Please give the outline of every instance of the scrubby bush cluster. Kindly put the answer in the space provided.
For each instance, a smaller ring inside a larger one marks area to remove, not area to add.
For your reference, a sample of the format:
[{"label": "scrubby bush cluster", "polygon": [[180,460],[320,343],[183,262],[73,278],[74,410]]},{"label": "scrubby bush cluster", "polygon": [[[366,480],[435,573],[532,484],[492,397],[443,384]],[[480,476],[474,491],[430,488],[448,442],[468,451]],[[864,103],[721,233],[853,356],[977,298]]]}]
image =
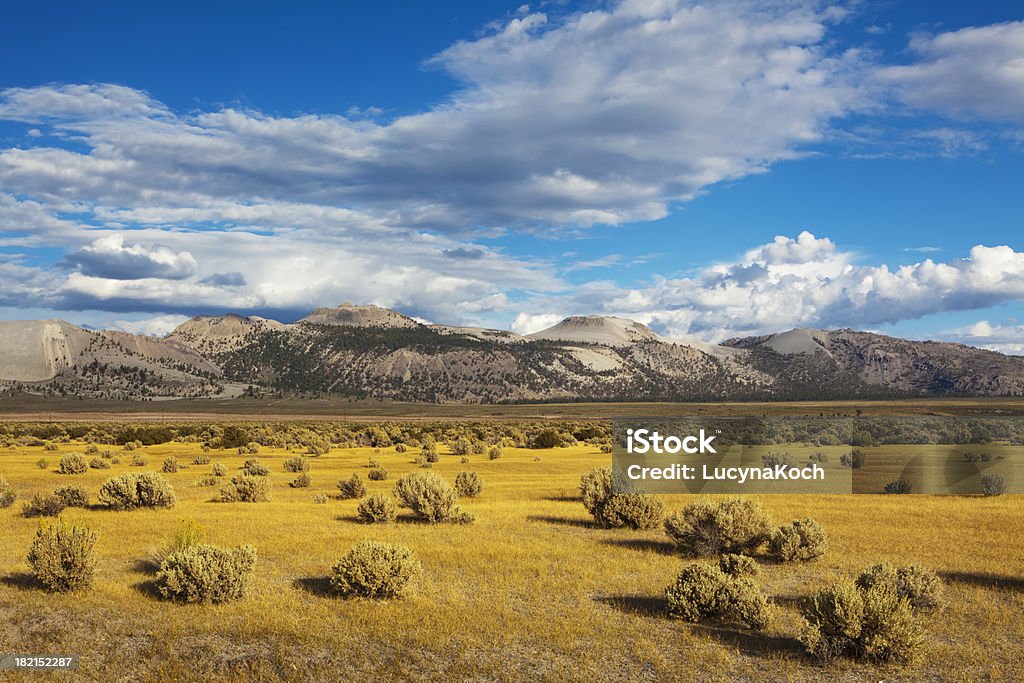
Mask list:
[{"label": "scrubby bush cluster", "polygon": [[828,548],[828,540],[827,535],[821,525],[812,518],[807,517],[776,528],[768,542],[768,553],[771,558],[779,562],[807,561],[812,560],[824,554]]},{"label": "scrubby bush cluster", "polygon": [[311,478],[309,474],[305,472],[301,472],[289,485],[293,488],[308,488],[311,484]]},{"label": "scrubby bush cluster", "polygon": [[134,454],[130,462],[131,466],[140,467],[145,467],[148,463],[146,458],[140,454]]},{"label": "scrubby bush cluster", "polygon": [[685,567],[674,582],[665,590],[669,615],[694,623],[710,620],[719,620],[740,622],[753,629],[762,630],[770,623],[772,612],[771,605],[761,589],[748,578],[727,574],[719,567],[701,563],[692,563]]},{"label": "scrubby bush cluster", "polygon": [[461,510],[457,503],[457,492],[440,476],[431,472],[413,472],[402,477],[395,483],[394,494],[402,506],[411,509],[416,518],[433,523],[444,522],[467,523],[474,521],[472,515]]},{"label": "scrubby bush cluster", "polygon": [[388,598],[397,597],[406,590],[412,579],[422,573],[422,566],[409,548],[402,546],[395,546],[368,540],[364,540],[355,546],[334,565],[330,579],[332,589],[344,596],[372,598]]},{"label": "scrubby bush cluster", "polygon": [[397,516],[397,507],[393,499],[389,496],[378,493],[369,496],[360,501],[357,510],[358,520],[365,523],[389,523],[394,521]]},{"label": "scrubby bush cluster", "polygon": [[177,473],[179,470],[179,464],[176,458],[172,456],[169,456],[163,460],[161,471],[165,473]]},{"label": "scrubby bush cluster", "polygon": [[918,655],[926,633],[926,625],[920,615],[939,606],[942,599],[942,583],[933,572],[914,566],[897,567],[884,563],[868,568],[856,581],[842,579],[816,592],[802,609],[805,622],[800,638],[810,654],[821,660],[828,660],[840,656],[847,656],[875,661],[911,661]]},{"label": "scrubby bush cluster", "polygon": [[886,494],[909,494],[912,490],[912,483],[903,477],[901,477],[888,483],[884,487],[883,492]]},{"label": "scrubby bush cluster", "polygon": [[579,487],[585,508],[589,511],[599,526],[610,528],[626,527],[636,529],[654,528],[661,524],[664,514],[663,504],[655,496],[648,494],[628,493],[614,494],[611,468],[604,467],[595,469],[581,476]]},{"label": "scrubby bush cluster", "polygon": [[460,497],[477,497],[482,493],[483,485],[483,481],[476,472],[466,471],[460,471],[455,478],[454,486],[456,491]]},{"label": "scrubby bush cluster", "polygon": [[210,464],[211,460],[210,456],[205,454],[201,454],[193,457],[193,464],[198,465],[203,465]]},{"label": "scrubby bush cluster", "polygon": [[31,499],[22,505],[22,513],[24,517],[54,517],[60,514],[64,510],[66,506],[62,500],[57,496],[53,494],[35,493]]},{"label": "scrubby bush cluster", "polygon": [[756,552],[768,539],[772,532],[770,519],[759,502],[743,498],[729,498],[721,501],[701,500],[688,504],[682,511],[671,514],[664,520],[664,529],[684,554],[691,556],[716,556],[724,553],[749,554]]},{"label": "scrubby bush cluster", "polygon": [[287,459],[283,463],[283,468],[285,472],[298,473],[308,472],[310,467],[308,459],[300,455]]},{"label": "scrubby bush cluster", "polygon": [[338,481],[337,487],[339,491],[339,496],[344,499],[354,499],[364,497],[367,493],[365,485],[360,476],[356,472],[350,479]]},{"label": "scrubby bush cluster", "polygon": [[866,454],[862,449],[854,448],[847,454],[842,454],[840,457],[840,465],[847,468],[858,469],[862,468],[866,460]]},{"label": "scrubby bush cluster", "polygon": [[89,493],[84,487],[72,485],[66,485],[57,488],[53,493],[63,503],[65,507],[71,507],[84,508],[88,506],[89,502]]},{"label": "scrubby bush cluster", "polygon": [[370,470],[367,474],[367,479],[375,481],[382,481],[387,479],[389,474],[387,469],[378,466]]},{"label": "scrubby bush cluster", "polygon": [[89,467],[87,460],[81,453],[71,452],[62,456],[57,469],[58,473],[68,475],[73,475],[82,474],[88,471]]},{"label": "scrubby bush cluster", "polygon": [[267,477],[242,474],[234,477],[227,483],[223,485],[219,492],[219,501],[224,502],[269,502],[269,481]]},{"label": "scrubby bush cluster", "polygon": [[503,448],[499,445],[492,446],[487,452],[489,460],[495,460],[500,459],[503,455]]},{"label": "scrubby bush cluster", "polygon": [[719,559],[719,567],[723,573],[733,577],[748,576],[755,576],[760,574],[760,567],[755,560],[745,555],[729,554],[723,554]]},{"label": "scrubby bush cluster", "polygon": [[245,461],[242,468],[244,475],[252,477],[262,477],[269,476],[270,472],[269,468],[263,464],[257,459],[250,459]]},{"label": "scrubby bush cluster", "polygon": [[211,468],[211,472],[212,476],[219,477],[223,477],[227,476],[228,470],[226,466],[220,463],[214,463]]},{"label": "scrubby bush cluster", "polygon": [[3,476],[0,476],[0,508],[6,508],[12,506],[17,497],[17,494],[13,488]]},{"label": "scrubby bush cluster", "polygon": [[165,598],[190,603],[219,603],[242,599],[256,562],[256,550],[251,546],[241,546],[233,548],[226,548],[205,544],[196,544],[183,547],[170,553],[163,561],[157,574],[157,585],[160,592]]},{"label": "scrubby bush cluster", "polygon": [[51,525],[41,525],[31,546],[27,558],[28,563],[37,581],[50,591],[63,592],[86,588],[91,585],[94,576],[96,561],[94,549],[98,534],[84,526],[66,525],[63,521],[59,520]]},{"label": "scrubby bush cluster", "polygon": [[133,509],[142,507],[165,508],[173,507],[177,501],[172,485],[158,473],[149,472],[137,474],[126,474],[108,479],[100,488],[98,496],[99,502],[115,510]]},{"label": "scrubby bush cluster", "polygon": [[982,491],[985,496],[996,496],[1001,495],[1005,492],[1006,486],[1004,477],[999,474],[988,474],[981,477]]},{"label": "scrubby bush cluster", "polygon": [[93,469],[111,469],[111,463],[107,460],[100,458],[92,458],[89,462],[89,467]]}]

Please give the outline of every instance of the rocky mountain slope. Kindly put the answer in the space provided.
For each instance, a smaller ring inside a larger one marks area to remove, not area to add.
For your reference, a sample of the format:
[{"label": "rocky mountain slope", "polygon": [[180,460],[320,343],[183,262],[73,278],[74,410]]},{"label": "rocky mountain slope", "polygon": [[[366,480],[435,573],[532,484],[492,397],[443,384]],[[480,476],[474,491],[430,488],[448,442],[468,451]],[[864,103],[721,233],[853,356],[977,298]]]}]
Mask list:
[{"label": "rocky mountain slope", "polygon": [[595,316],[570,317],[546,330],[523,337],[507,331],[424,324],[387,308],[345,305],[320,309],[293,324],[236,315],[196,317],[161,339],[116,332],[93,332],[56,320],[0,323],[0,384],[10,390],[121,398],[235,395],[245,389],[276,394],[327,394],[428,402],[510,402],[596,400],[764,400],[910,397],[924,395],[1024,395],[1024,359],[954,344],[912,341],[850,330],[827,331],[799,329],[768,336],[732,339],[720,345],[662,338],[640,323],[619,318]]}]

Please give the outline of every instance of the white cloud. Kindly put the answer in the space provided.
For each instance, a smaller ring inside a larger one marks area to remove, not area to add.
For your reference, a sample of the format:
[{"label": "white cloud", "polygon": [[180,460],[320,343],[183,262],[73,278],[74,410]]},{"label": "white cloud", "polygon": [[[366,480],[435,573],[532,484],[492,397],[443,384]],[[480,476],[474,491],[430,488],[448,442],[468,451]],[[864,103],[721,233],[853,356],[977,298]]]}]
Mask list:
[{"label": "white cloud", "polygon": [[176,252],[163,246],[146,247],[138,244],[125,245],[123,235],[115,233],[95,240],[90,244],[65,257],[65,263],[78,269],[83,275],[114,280],[135,280],[147,278],[182,280],[194,275],[198,269],[198,263],[189,251]]},{"label": "white cloud", "polygon": [[1006,246],[974,246],[968,257],[944,263],[929,259],[891,269],[885,265],[858,265],[855,253],[840,250],[831,240],[804,232],[795,238],[777,237],[770,243],[750,250],[737,261],[710,265],[691,277],[670,279],[658,277],[647,287],[626,289],[609,282],[593,282],[579,288],[564,300],[540,296],[516,321],[524,330],[539,314],[557,318],[572,314],[601,313],[634,318],[670,335],[717,341],[737,334],[762,334],[797,327],[864,327],[917,318],[938,312],[982,309],[1003,302],[1024,298],[1024,254]]},{"label": "white cloud", "polygon": [[1024,355],[1024,325],[1015,325],[993,324],[986,320],[982,320],[973,324],[945,331],[939,337],[949,341],[955,341],[1003,353],[1017,355]]},{"label": "white cloud", "polygon": [[133,321],[119,320],[112,325],[111,329],[137,334],[161,337],[165,336],[190,318],[186,316],[174,315],[162,315]]},{"label": "white cloud", "polygon": [[142,92],[115,85],[76,85],[10,89],[0,92],[0,116],[49,126],[76,139],[86,150],[41,146],[0,151],[0,184],[19,194],[55,201],[77,200],[112,210],[200,209],[217,202],[239,205],[281,203],[353,208],[390,224],[456,232],[478,227],[612,224],[664,217],[671,201],[689,198],[714,183],[762,172],[775,161],[794,158],[808,145],[819,141],[830,120],[855,107],[859,96],[848,71],[858,55],[832,55],[823,44],[828,14],[801,2],[763,3],[723,1],[697,5],[681,0],[652,3],[632,0],[555,20],[535,12],[512,18],[487,36],[453,45],[429,61],[463,83],[448,101],[425,112],[381,123],[359,116],[303,115],[287,118],[234,109],[178,114]]},{"label": "white cloud", "polygon": [[937,110],[959,118],[978,118],[1024,123],[1024,20],[978,27],[971,27],[935,35],[917,35],[911,40],[910,49],[918,59],[910,65],[885,67],[876,72],[880,81],[894,87],[901,100],[914,107]]}]

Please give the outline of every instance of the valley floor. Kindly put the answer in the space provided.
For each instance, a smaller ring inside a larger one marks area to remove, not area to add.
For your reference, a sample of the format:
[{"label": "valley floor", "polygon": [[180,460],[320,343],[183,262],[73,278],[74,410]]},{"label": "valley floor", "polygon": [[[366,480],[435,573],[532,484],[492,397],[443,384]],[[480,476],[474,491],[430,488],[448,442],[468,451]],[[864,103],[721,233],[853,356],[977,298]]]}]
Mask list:
[{"label": "valley floor", "polygon": [[[575,490],[581,472],[607,463],[608,456],[593,446],[540,450],[507,449],[498,461],[475,455],[468,466],[445,454],[433,469],[451,481],[460,469],[476,470],[486,483],[482,497],[463,501],[478,520],[470,526],[425,525],[401,519],[394,525],[365,526],[355,521],[356,500],[313,502],[316,493],[334,493],[337,481],[363,469],[373,449],[334,450],[312,461],[313,489],[290,489],[280,463],[289,453],[264,449],[259,458],[271,468],[274,487],[271,503],[214,503],[215,489],[194,485],[211,467],[197,464],[168,476],[180,497],[174,509],[121,512],[69,509],[63,515],[98,529],[100,561],[93,590],[63,595],[40,591],[29,578],[25,555],[39,521],[20,517],[18,505],[0,511],[0,653],[81,654],[81,670],[73,674],[48,674],[48,680],[318,680],[642,680],[802,681],[867,680],[1004,681],[1024,678],[1024,541],[1022,496],[986,498],[913,496],[761,496],[764,505],[778,522],[809,515],[819,520],[831,536],[831,550],[816,563],[766,566],[760,581],[780,608],[773,625],[761,634],[727,626],[692,625],[665,617],[662,593],[683,564],[661,530],[637,532],[593,528]],[[853,574],[882,559],[934,567],[948,582],[949,607],[934,619],[924,658],[911,667],[881,667],[846,661],[820,667],[807,658],[795,638],[799,628],[798,600],[835,577]],[[244,601],[216,606],[184,606],[157,599],[147,558],[187,518],[205,525],[211,542],[225,545],[254,544],[259,554],[255,583]],[[419,555],[426,572],[409,598],[383,602],[338,599],[328,594],[326,576],[340,554],[364,538],[406,544]],[[54,473],[55,455],[30,447],[0,452],[0,470],[24,497],[72,481],[94,492],[108,476],[129,470],[127,456],[111,470],[70,477]],[[386,449],[380,459],[391,474],[388,482],[367,482],[370,492],[389,490],[397,476],[417,468],[410,455]],[[142,449],[152,464],[171,454],[186,464],[200,451],[196,444],[169,444]],[[235,470],[246,457],[214,450],[212,459]],[[670,510],[684,506],[687,496],[664,497]],[[35,466],[46,455],[53,462],[46,472]]]}]

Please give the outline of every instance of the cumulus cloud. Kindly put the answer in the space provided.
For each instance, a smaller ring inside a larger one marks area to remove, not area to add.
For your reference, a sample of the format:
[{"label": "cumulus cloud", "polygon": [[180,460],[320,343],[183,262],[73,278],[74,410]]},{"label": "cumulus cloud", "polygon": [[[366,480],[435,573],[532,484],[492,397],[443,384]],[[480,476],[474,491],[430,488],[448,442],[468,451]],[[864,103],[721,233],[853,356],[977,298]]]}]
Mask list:
[{"label": "cumulus cloud", "polygon": [[911,64],[881,68],[876,74],[882,82],[895,88],[898,97],[911,106],[940,111],[959,118],[979,118],[1024,123],[1024,20],[970,28],[934,35],[917,35],[911,40],[910,49],[918,60]]},{"label": "cumulus cloud", "polygon": [[354,207],[391,223],[443,231],[512,226],[580,226],[661,218],[671,202],[688,198],[715,183],[764,171],[773,162],[798,156],[806,146],[819,141],[830,120],[849,111],[859,100],[849,72],[857,54],[832,54],[824,41],[829,14],[803,2],[762,3],[723,1],[697,5],[683,0],[652,3],[631,0],[557,19],[537,12],[518,16],[476,40],[455,43],[428,62],[456,77],[463,84],[447,101],[427,111],[382,122],[358,116],[316,115],[277,117],[250,110],[224,109],[178,115],[145,93],[115,85],[18,87],[0,92],[0,117],[45,124],[76,138],[85,150],[42,145],[0,151],[0,183],[30,196],[136,209],[198,208],[221,199],[241,205],[275,202]]},{"label": "cumulus cloud", "polygon": [[593,312],[634,318],[672,336],[718,341],[733,335],[769,333],[800,326],[821,327],[874,326],[942,312],[982,309],[1003,302],[1024,298],[1024,254],[1006,246],[974,246],[967,257],[943,263],[928,259],[890,269],[887,265],[859,265],[855,253],[839,249],[832,241],[804,231],[795,238],[780,236],[767,244],[751,249],[736,261],[708,266],[692,277],[670,279],[657,276],[649,287],[625,289],[609,282],[592,282],[577,289],[564,301],[540,298],[516,322],[520,329],[533,329],[534,321]]},{"label": "cumulus cloud", "polygon": [[85,276],[118,280],[135,280],[149,278],[176,280],[188,278],[198,271],[198,263],[189,251],[175,252],[163,246],[146,247],[139,244],[125,244],[123,234],[112,234],[95,240],[90,244],[65,257],[65,264],[78,269]]},{"label": "cumulus cloud", "polygon": [[939,337],[945,340],[955,341],[1003,353],[1017,355],[1024,355],[1024,325],[1004,324],[992,323],[986,320],[982,320],[973,324],[945,331]]},{"label": "cumulus cloud", "polygon": [[136,334],[163,337],[188,320],[188,316],[172,315],[162,315],[133,321],[119,320],[112,325],[110,329]]}]

